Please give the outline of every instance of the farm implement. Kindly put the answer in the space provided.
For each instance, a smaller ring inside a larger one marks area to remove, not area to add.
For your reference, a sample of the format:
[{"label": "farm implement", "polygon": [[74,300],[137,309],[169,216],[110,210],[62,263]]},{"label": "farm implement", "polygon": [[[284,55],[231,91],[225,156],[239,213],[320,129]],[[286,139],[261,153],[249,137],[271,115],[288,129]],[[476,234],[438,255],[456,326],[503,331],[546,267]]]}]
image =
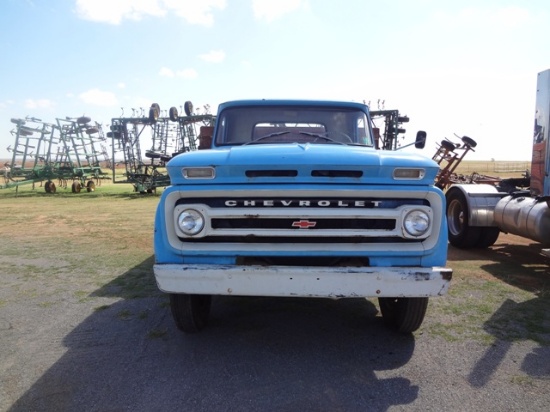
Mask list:
[{"label": "farm implement", "polygon": [[87,117],[56,119],[56,123],[48,123],[33,117],[27,117],[23,119],[10,119],[15,126],[10,133],[15,136],[14,145],[7,148],[12,154],[11,161],[4,164],[4,183],[0,188],[18,187],[22,185],[40,183],[47,193],[55,193],[58,185],[67,189],[68,182],[72,182],[71,188],[73,193],[79,193],[84,186],[90,192],[95,190],[96,182],[106,174],[100,170],[100,162],[106,162],[110,167],[110,161],[101,127],[98,123],[91,125],[91,119]]},{"label": "farm implement", "polygon": [[[132,117],[121,117],[112,119],[110,129],[106,136],[112,138],[113,183],[129,183],[133,185],[136,192],[145,193],[154,193],[157,187],[164,187],[171,183],[165,167],[167,162],[178,154],[198,149],[200,130],[211,130],[216,118],[208,112],[208,106],[205,107],[205,114],[194,114],[192,102],[187,101],[184,106],[184,115],[180,116],[176,107],[172,107],[166,112],[161,111],[160,107],[157,103],[152,104],[147,113],[133,110]],[[123,164],[125,171],[122,177],[118,174],[114,158],[117,164]],[[196,128],[200,127],[198,134]]]}]

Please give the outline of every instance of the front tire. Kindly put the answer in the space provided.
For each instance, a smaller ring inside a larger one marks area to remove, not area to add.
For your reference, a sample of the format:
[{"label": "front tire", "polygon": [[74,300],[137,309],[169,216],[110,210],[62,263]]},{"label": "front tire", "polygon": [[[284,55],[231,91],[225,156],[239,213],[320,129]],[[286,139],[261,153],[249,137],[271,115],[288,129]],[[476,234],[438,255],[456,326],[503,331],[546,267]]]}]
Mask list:
[{"label": "front tire", "polygon": [[186,333],[196,333],[202,330],[208,323],[211,305],[211,295],[179,294],[170,294],[170,303],[172,315],[178,329]]},{"label": "front tire", "polygon": [[408,334],[417,330],[421,325],[424,319],[427,309],[429,299],[425,297],[421,298],[378,298],[381,313],[384,321],[387,325],[401,333]]}]

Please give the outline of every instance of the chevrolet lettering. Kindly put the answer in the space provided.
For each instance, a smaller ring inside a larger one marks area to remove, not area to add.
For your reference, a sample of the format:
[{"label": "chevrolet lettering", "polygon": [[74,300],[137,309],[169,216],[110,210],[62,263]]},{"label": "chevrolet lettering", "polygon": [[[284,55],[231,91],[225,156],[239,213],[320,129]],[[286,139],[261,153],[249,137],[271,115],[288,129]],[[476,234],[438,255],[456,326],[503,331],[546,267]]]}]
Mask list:
[{"label": "chevrolet lettering", "polygon": [[310,200],[271,200],[266,199],[262,200],[229,200],[225,201],[225,206],[232,207],[274,207],[278,206],[285,207],[365,207],[379,207],[381,201],[350,200],[318,200],[314,201]]}]

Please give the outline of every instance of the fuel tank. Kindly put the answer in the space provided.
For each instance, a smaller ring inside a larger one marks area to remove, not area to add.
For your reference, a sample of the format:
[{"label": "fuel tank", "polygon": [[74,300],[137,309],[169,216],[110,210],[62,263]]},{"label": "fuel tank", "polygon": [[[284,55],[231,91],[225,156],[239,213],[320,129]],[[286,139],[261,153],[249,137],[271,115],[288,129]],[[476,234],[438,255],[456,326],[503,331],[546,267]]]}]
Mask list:
[{"label": "fuel tank", "polygon": [[550,245],[550,210],[546,201],[528,197],[518,197],[506,196],[497,203],[494,210],[494,221],[501,231],[514,234],[540,242],[545,246]]}]

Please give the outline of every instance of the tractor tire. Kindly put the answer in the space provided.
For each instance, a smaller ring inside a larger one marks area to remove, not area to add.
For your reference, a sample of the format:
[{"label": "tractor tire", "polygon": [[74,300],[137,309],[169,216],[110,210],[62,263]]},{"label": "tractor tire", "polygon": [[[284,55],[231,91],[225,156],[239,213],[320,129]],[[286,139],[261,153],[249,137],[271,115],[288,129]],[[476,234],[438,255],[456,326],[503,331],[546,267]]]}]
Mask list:
[{"label": "tractor tire", "polygon": [[76,181],[72,183],[71,189],[72,193],[80,193],[81,189],[81,183]]}]

